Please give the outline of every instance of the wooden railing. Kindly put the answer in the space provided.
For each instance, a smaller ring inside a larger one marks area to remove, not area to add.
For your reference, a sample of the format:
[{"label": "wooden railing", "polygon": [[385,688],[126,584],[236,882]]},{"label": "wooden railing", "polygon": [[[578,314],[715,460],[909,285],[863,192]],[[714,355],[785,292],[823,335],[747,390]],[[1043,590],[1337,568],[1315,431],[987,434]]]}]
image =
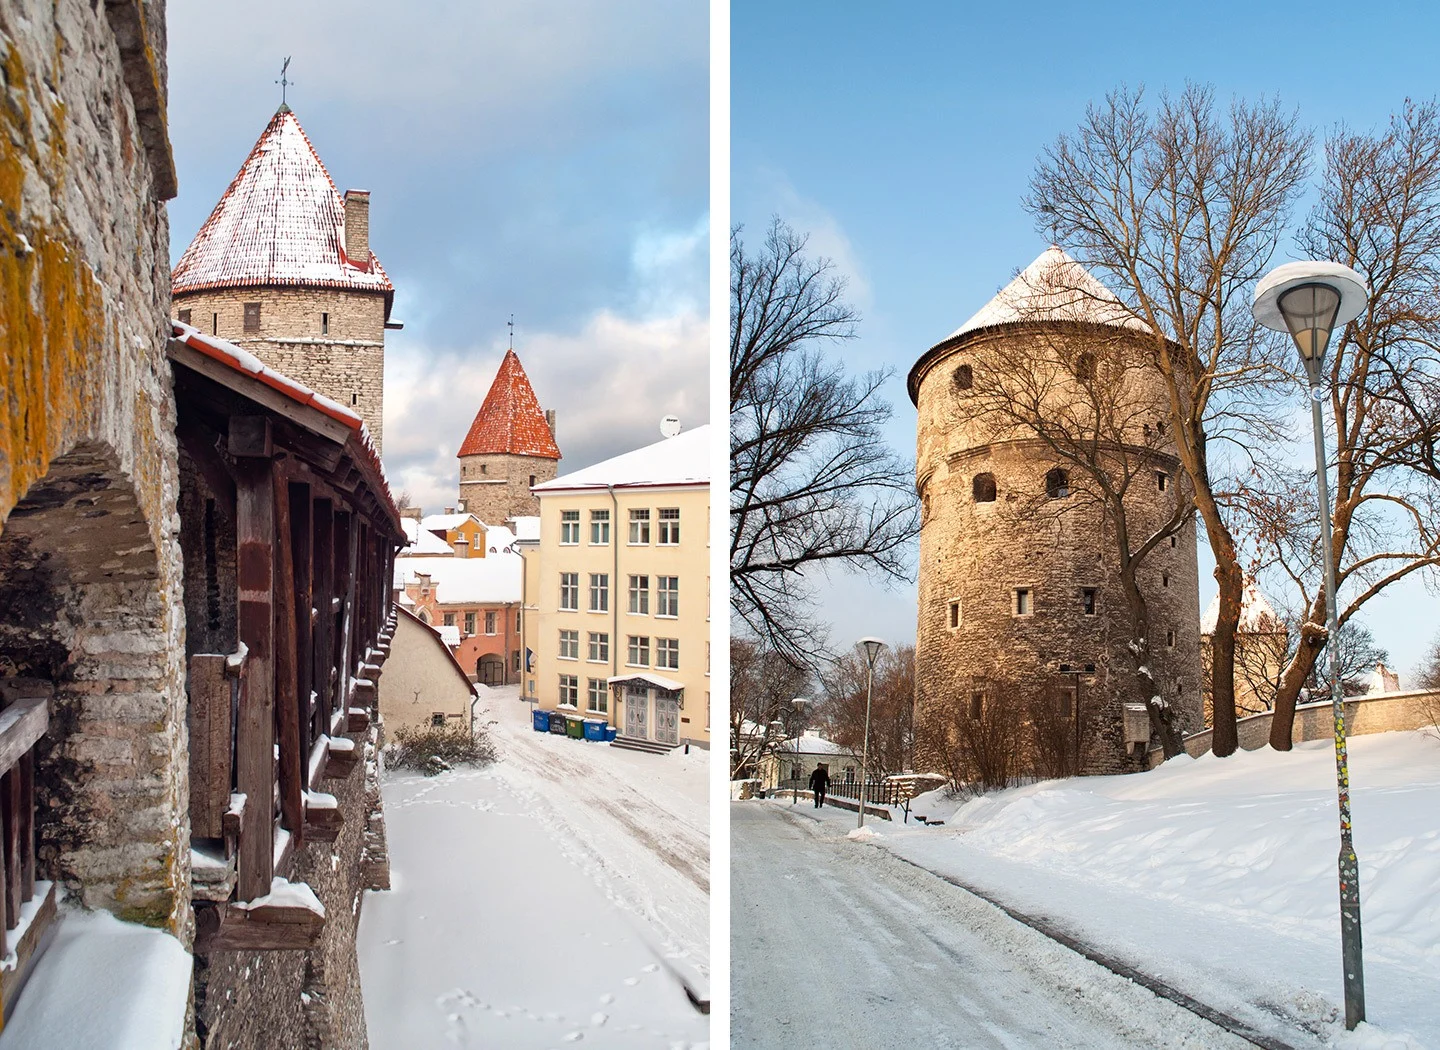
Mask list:
[{"label": "wooden railing", "polygon": [[36,888],[35,844],[35,776],[34,747],[48,728],[50,702],[54,689],[50,683],[32,679],[9,679],[0,690],[0,783],[0,835],[3,840],[3,861],[0,865],[0,894],[4,900],[4,931],[0,931],[0,954],[7,954],[15,947],[10,935],[20,924],[23,905],[34,899]]}]

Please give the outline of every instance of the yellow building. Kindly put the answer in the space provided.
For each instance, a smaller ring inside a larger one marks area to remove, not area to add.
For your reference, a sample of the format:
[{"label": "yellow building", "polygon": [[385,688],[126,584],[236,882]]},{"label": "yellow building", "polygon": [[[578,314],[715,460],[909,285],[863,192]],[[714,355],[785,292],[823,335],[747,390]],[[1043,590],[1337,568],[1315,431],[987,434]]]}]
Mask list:
[{"label": "yellow building", "polygon": [[453,556],[463,558],[475,557],[484,558],[488,550],[486,525],[472,514],[447,508],[445,513],[426,516],[419,524],[420,529],[429,533],[451,547]]},{"label": "yellow building", "polygon": [[538,485],[533,490],[540,503],[540,539],[516,544],[525,551],[524,642],[526,649],[524,695],[542,708],[603,720],[618,729],[618,742],[667,746],[688,743],[709,746],[709,497],[708,427],[702,427]]}]

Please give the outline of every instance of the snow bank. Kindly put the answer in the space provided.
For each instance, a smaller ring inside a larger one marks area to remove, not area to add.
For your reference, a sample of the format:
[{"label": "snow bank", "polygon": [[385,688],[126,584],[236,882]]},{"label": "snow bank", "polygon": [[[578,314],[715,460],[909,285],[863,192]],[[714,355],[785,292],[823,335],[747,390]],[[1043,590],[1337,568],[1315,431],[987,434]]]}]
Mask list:
[{"label": "snow bank", "polygon": [[62,905],[55,939],[38,963],[0,1037],[0,1050],[47,1047],[69,1050],[174,1050],[182,1045],[193,962],[177,939],[165,931],[123,922],[104,911],[90,912]]},{"label": "snow bank", "polygon": [[871,827],[866,826],[849,831],[846,837],[851,840],[862,842],[868,842],[883,837]]}]

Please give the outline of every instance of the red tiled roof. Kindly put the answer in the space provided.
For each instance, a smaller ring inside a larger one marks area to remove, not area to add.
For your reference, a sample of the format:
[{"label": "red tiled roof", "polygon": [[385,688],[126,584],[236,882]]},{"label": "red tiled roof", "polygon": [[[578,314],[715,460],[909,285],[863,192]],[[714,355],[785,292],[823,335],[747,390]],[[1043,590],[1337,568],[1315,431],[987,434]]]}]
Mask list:
[{"label": "red tiled roof", "polygon": [[345,255],[344,201],[292,111],[284,105],[274,115],[230,185],[173,270],[172,283],[174,294],[219,287],[290,285],[350,288],[387,293],[387,304],[394,288],[373,252],[365,260],[348,260]]},{"label": "red tiled roof", "polygon": [[479,454],[513,454],[555,459],[562,458],[529,380],[514,350],[510,349],[505,356],[489,391],[458,453],[460,457]]}]

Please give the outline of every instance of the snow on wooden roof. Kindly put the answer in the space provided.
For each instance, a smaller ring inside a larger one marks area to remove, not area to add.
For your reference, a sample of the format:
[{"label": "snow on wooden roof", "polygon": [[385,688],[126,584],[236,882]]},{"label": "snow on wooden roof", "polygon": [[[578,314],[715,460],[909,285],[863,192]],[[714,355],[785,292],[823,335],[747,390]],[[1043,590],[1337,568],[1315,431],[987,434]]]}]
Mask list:
[{"label": "snow on wooden roof", "polygon": [[372,251],[363,259],[347,259],[343,200],[292,111],[281,105],[222,197],[171,273],[174,294],[219,287],[290,285],[350,288],[393,295],[393,285]]},{"label": "snow on wooden roof", "polygon": [[975,314],[941,342],[948,342],[969,332],[1004,324],[1066,321],[1113,325],[1144,331],[1149,329],[1125,309],[1120,300],[1088,270],[1057,246],[1051,245]]},{"label": "snow on wooden roof", "polygon": [[517,354],[512,348],[507,353],[457,455],[461,457],[480,454],[512,454],[554,459],[562,458],[551,430]]},{"label": "snow on wooden roof", "polygon": [[403,552],[409,556],[454,556],[454,549],[447,543],[429,530],[421,527],[421,523],[409,518],[403,518],[402,524],[406,537],[407,545]]},{"label": "snow on wooden roof", "polygon": [[436,589],[435,600],[440,605],[476,605],[516,603],[522,600],[523,559],[518,554],[498,552],[479,558],[398,557],[395,563],[397,585],[414,583],[419,575],[428,575]]},{"label": "snow on wooden roof", "polygon": [[440,531],[448,531],[458,528],[468,520],[473,520],[478,524],[483,524],[474,515],[467,512],[426,515],[420,522],[420,527],[431,532]]},{"label": "snow on wooden roof", "polygon": [[[1280,633],[1284,631],[1284,626],[1273,608],[1253,579],[1247,579],[1243,593],[1238,631],[1242,633]],[[1218,620],[1219,598],[1218,592],[1209,604],[1200,622],[1201,635],[1213,635]]]},{"label": "snow on wooden roof", "polygon": [[695,485],[708,485],[710,480],[709,424],[694,429],[535,486],[533,491],[539,494],[590,488]]}]

